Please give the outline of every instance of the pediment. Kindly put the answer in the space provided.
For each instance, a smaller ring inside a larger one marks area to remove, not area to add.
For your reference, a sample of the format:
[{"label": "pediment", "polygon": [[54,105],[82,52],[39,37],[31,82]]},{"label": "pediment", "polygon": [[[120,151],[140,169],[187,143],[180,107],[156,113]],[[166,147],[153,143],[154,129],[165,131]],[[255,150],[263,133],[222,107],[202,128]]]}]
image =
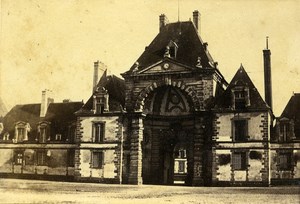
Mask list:
[{"label": "pediment", "polygon": [[136,73],[144,75],[143,74],[167,73],[178,73],[182,72],[183,73],[190,72],[194,69],[190,67],[179,63],[174,62],[170,60],[162,60],[141,70],[140,70]]}]

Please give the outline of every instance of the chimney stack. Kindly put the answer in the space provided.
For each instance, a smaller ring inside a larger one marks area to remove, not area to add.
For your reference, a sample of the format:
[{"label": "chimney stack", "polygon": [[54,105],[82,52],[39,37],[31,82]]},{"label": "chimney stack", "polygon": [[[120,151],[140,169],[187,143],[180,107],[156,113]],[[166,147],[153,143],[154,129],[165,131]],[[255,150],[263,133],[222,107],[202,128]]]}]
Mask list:
[{"label": "chimney stack", "polygon": [[193,22],[198,31],[200,32],[200,14],[198,10],[195,10],[193,13]]},{"label": "chimney stack", "polygon": [[264,66],[264,74],[265,92],[265,101],[269,106],[272,110],[272,85],[271,68],[271,57],[270,59],[271,53],[268,47],[268,37],[266,37],[266,49],[263,50]]},{"label": "chimney stack", "polygon": [[45,117],[45,116],[47,112],[48,107],[50,103],[54,103],[54,99],[49,97],[48,93],[52,91],[46,89],[42,91],[42,97],[41,106],[40,113],[40,117]]},{"label": "chimney stack", "polygon": [[100,78],[99,74],[100,74],[102,70],[103,73],[106,69],[107,71],[107,66],[103,63],[98,60],[99,61],[94,62],[94,67],[93,80],[93,84],[92,93],[94,93],[97,87],[98,82]]},{"label": "chimney stack", "polygon": [[162,28],[167,25],[168,21],[168,20],[165,14],[161,14],[159,17],[159,29],[161,33]]},{"label": "chimney stack", "polygon": [[93,86],[92,93],[95,93],[93,92],[97,89],[96,88],[99,78],[99,60],[95,62],[94,63],[94,67],[93,82]]}]

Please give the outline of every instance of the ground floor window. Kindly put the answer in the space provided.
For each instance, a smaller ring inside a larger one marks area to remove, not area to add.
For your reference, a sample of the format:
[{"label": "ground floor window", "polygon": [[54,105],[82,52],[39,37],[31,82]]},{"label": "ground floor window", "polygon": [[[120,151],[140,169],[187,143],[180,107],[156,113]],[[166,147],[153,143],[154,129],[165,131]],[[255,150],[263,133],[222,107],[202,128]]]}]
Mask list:
[{"label": "ground floor window", "polygon": [[46,152],[44,151],[38,151],[36,152],[37,160],[37,165],[40,166],[45,166],[46,164]]},{"label": "ground floor window", "polygon": [[92,154],[92,168],[103,168],[104,158],[104,153],[101,151],[93,151]]},{"label": "ground floor window", "polygon": [[14,161],[16,166],[17,165],[22,165],[23,164],[24,152],[25,151],[18,150],[14,152],[16,153],[14,154],[15,156]]},{"label": "ground floor window", "polygon": [[286,152],[284,153],[280,153],[279,156],[279,169],[282,170],[292,170],[292,153],[290,152]]},{"label": "ground floor window", "polygon": [[74,167],[75,165],[75,149],[69,149],[68,152],[68,158],[67,156],[68,160],[68,166],[70,167]]},{"label": "ground floor window", "polygon": [[233,170],[246,170],[247,168],[247,163],[246,152],[234,152],[232,155],[232,166]]}]

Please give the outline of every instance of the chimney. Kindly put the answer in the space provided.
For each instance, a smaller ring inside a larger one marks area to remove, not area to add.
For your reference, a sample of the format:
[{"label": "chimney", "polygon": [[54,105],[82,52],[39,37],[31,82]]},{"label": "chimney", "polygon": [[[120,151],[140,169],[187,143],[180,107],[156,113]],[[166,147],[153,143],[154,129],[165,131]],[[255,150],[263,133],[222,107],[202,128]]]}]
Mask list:
[{"label": "chimney", "polygon": [[165,14],[161,14],[159,17],[159,29],[161,33],[162,28],[167,25],[168,21],[168,20]]},{"label": "chimney", "polygon": [[45,116],[47,112],[48,107],[50,103],[54,103],[54,99],[49,97],[49,93],[52,91],[46,89],[42,91],[42,97],[41,106],[40,113],[40,117],[45,117]]},{"label": "chimney", "polygon": [[99,75],[99,59],[98,61],[94,62],[94,67],[93,82],[93,87],[92,92],[93,94],[96,89],[97,83],[98,83]]},{"label": "chimney", "polygon": [[200,32],[200,24],[199,26],[200,22],[200,14],[198,10],[195,10],[193,13],[193,22],[198,31]]},{"label": "chimney", "polygon": [[271,53],[268,47],[268,37],[266,37],[266,49],[263,50],[264,66],[264,74],[265,92],[265,101],[271,108],[272,110],[272,85],[271,68],[271,57],[270,59]]},{"label": "chimney", "polygon": [[98,59],[98,61],[94,62],[94,67],[93,80],[93,84],[92,93],[94,93],[97,87],[98,82],[101,76],[99,76],[100,73],[105,71],[106,69],[107,71],[107,67],[102,61],[101,63]]}]

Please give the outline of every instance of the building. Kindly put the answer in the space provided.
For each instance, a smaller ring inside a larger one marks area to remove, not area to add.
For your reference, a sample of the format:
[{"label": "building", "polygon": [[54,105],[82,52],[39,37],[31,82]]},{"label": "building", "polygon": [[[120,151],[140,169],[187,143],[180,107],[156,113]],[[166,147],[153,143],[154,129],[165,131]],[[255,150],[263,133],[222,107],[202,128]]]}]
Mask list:
[{"label": "building", "polygon": [[[261,96],[242,65],[228,84],[209,52],[208,45],[199,35],[200,15],[198,11],[193,11],[193,21],[169,23],[165,14],[159,15],[159,32],[137,60],[127,72],[121,74],[124,80],[114,75],[108,76],[106,66],[98,61],[94,63],[93,88],[91,96],[85,104],[71,102],[58,104],[52,103],[48,106],[44,95],[42,104],[31,104],[14,107],[4,118],[0,146],[1,156],[0,171],[1,175],[22,175],[27,174],[40,175],[44,178],[54,175],[79,181],[136,184],[178,184],[198,186],[241,185],[269,185],[284,182],[295,182],[300,180],[299,145],[299,112],[295,111],[299,105],[298,94],[294,95],[281,117],[275,118],[272,111],[271,53],[268,47],[263,51],[265,84],[265,101]],[[274,129],[273,122],[276,118],[276,125]],[[103,73],[99,80],[100,69]],[[56,160],[51,158],[61,158]]]},{"label": "building", "polygon": [[42,103],[36,104],[17,105],[10,110],[3,119],[2,128],[0,135],[0,173],[1,177],[36,178],[58,179],[67,180],[73,177],[74,173],[74,159],[76,144],[75,145],[76,120],[75,111],[82,107],[82,102],[71,102],[66,100],[62,103],[54,103],[52,99],[47,97],[48,91],[42,91]]},{"label": "building", "polygon": [[255,185],[270,185],[270,163],[269,159],[270,137],[270,130],[272,123],[272,113],[271,109],[264,101],[244,69],[241,65],[223,95],[218,98],[213,109],[214,114],[213,125],[212,147],[213,151],[212,174],[212,180],[214,185],[236,185],[240,184]]},{"label": "building", "polygon": [[276,118],[276,124],[274,129],[274,133],[271,142],[271,178],[273,183],[294,183],[299,181],[300,175],[300,93],[295,93],[291,98],[287,104],[280,117]]}]

